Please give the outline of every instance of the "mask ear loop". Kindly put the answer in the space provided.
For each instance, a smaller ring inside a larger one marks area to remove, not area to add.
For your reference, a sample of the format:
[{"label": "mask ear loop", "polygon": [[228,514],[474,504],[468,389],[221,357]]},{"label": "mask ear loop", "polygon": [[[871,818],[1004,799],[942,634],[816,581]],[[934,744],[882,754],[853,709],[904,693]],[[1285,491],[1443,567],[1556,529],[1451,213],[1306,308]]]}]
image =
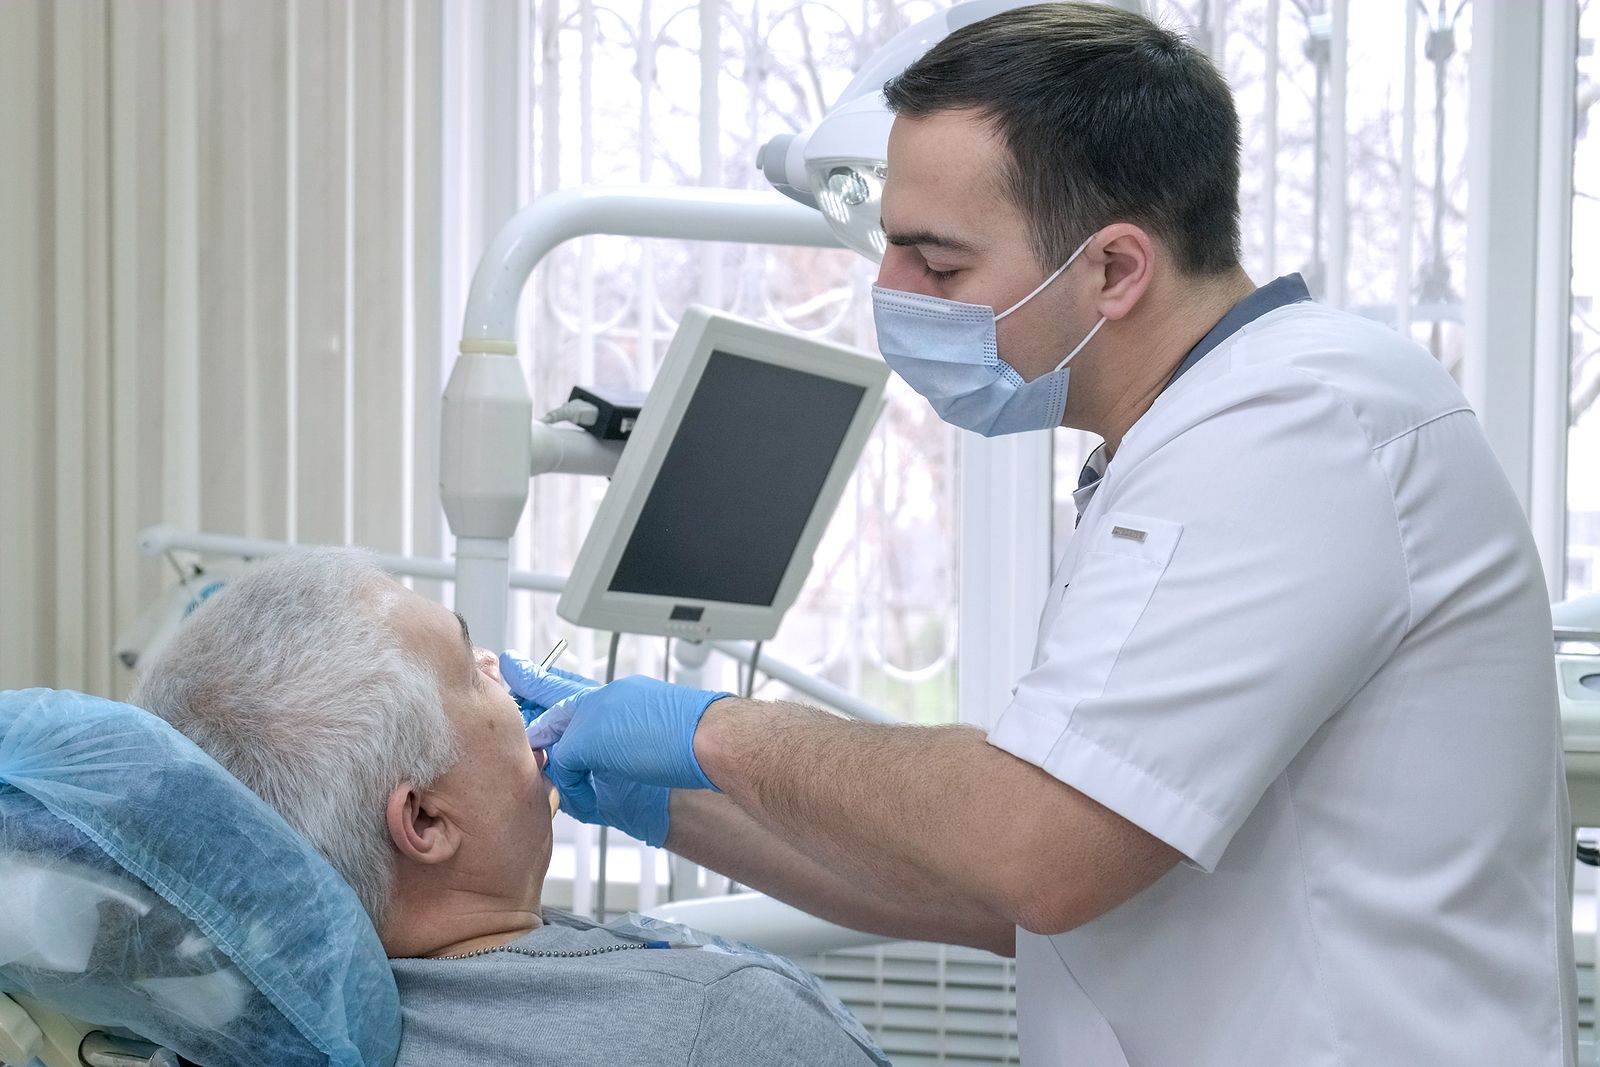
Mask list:
[{"label": "mask ear loop", "polygon": [[1093,239],[1092,235],[1085,239],[1063,264],[1052,273],[1032,291],[1005,311],[995,316],[996,323],[1009,315],[1028,302],[1050,285],[1063,273],[1067,270]]},{"label": "mask ear loop", "polygon": [[1102,326],[1108,321],[1106,317],[1102,316],[1097,323],[1074,349],[1053,369],[1052,373],[1060,370],[1073,360],[1094,337]]}]

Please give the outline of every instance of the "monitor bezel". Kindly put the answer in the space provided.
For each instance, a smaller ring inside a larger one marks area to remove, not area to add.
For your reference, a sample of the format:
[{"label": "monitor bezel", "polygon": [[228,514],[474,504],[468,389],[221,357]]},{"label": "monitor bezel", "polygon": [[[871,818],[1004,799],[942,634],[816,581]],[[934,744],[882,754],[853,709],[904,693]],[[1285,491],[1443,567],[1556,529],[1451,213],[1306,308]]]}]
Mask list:
[{"label": "monitor bezel", "polygon": [[[556,610],[564,620],[591,629],[680,638],[766,640],[774,636],[805,582],[814,554],[883,407],[888,368],[881,360],[848,348],[769,327],[694,304],[684,314],[581,549]],[[771,605],[756,605],[615,591],[608,588],[713,350],[837,380],[862,388],[862,394],[785,568]],[[699,620],[687,621],[670,617],[677,608],[699,609]]]}]

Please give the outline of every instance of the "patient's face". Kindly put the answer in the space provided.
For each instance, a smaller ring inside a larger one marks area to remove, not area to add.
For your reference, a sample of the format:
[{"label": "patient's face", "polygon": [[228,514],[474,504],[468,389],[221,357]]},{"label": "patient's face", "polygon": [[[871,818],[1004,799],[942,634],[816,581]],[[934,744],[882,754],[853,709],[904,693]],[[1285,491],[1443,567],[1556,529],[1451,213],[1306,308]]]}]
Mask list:
[{"label": "patient's face", "polygon": [[519,709],[500,677],[495,654],[472,647],[459,618],[452,611],[395,583],[388,600],[388,618],[405,647],[436,672],[445,708],[457,732],[460,760],[429,789],[467,837],[462,849],[463,877],[490,885],[511,885],[530,880],[535,903],[549,862],[556,793],[542,773],[545,755],[530,749]]}]

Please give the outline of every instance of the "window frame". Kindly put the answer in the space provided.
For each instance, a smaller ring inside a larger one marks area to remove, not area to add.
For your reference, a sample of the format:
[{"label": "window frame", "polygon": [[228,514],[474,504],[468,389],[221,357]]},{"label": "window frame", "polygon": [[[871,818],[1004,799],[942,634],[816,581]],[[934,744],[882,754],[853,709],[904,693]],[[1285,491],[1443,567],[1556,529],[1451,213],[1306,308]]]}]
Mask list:
[{"label": "window frame", "polygon": [[1473,46],[1469,61],[1469,180],[1466,300],[1467,326],[1464,389],[1531,523],[1552,601],[1566,596],[1568,383],[1571,247],[1577,24],[1576,3],[1526,5],[1510,0],[1473,0]]}]

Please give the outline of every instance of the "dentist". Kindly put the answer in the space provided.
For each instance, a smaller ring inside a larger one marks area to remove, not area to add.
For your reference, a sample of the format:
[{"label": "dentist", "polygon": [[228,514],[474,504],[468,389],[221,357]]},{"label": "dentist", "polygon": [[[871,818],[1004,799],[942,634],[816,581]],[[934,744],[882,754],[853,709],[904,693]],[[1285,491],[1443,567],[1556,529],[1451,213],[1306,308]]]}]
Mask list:
[{"label": "dentist", "polygon": [[793,704],[746,700],[631,677],[604,687],[504,656],[503,676],[542,715],[529,729],[569,812],[669,848],[826,919],[893,937],[962,943],[1017,956],[1021,1050],[1027,1064],[1146,1065],[1571,1064],[1574,1052],[1567,818],[1546,593],[1524,517],[1459,389],[1427,353],[1387,328],[1313,303],[1298,275],[1255,286],[1239,266],[1239,124],[1228,87],[1208,58],[1180,37],[1113,7],[1060,2],[1009,11],[952,33],[885,88],[895,114],[881,214],[889,246],[873,297],[883,356],[949,422],[984,435],[1078,426],[1104,439],[1078,480],[1078,528],[1051,586],[1031,668],[988,728],[868,725]]}]

